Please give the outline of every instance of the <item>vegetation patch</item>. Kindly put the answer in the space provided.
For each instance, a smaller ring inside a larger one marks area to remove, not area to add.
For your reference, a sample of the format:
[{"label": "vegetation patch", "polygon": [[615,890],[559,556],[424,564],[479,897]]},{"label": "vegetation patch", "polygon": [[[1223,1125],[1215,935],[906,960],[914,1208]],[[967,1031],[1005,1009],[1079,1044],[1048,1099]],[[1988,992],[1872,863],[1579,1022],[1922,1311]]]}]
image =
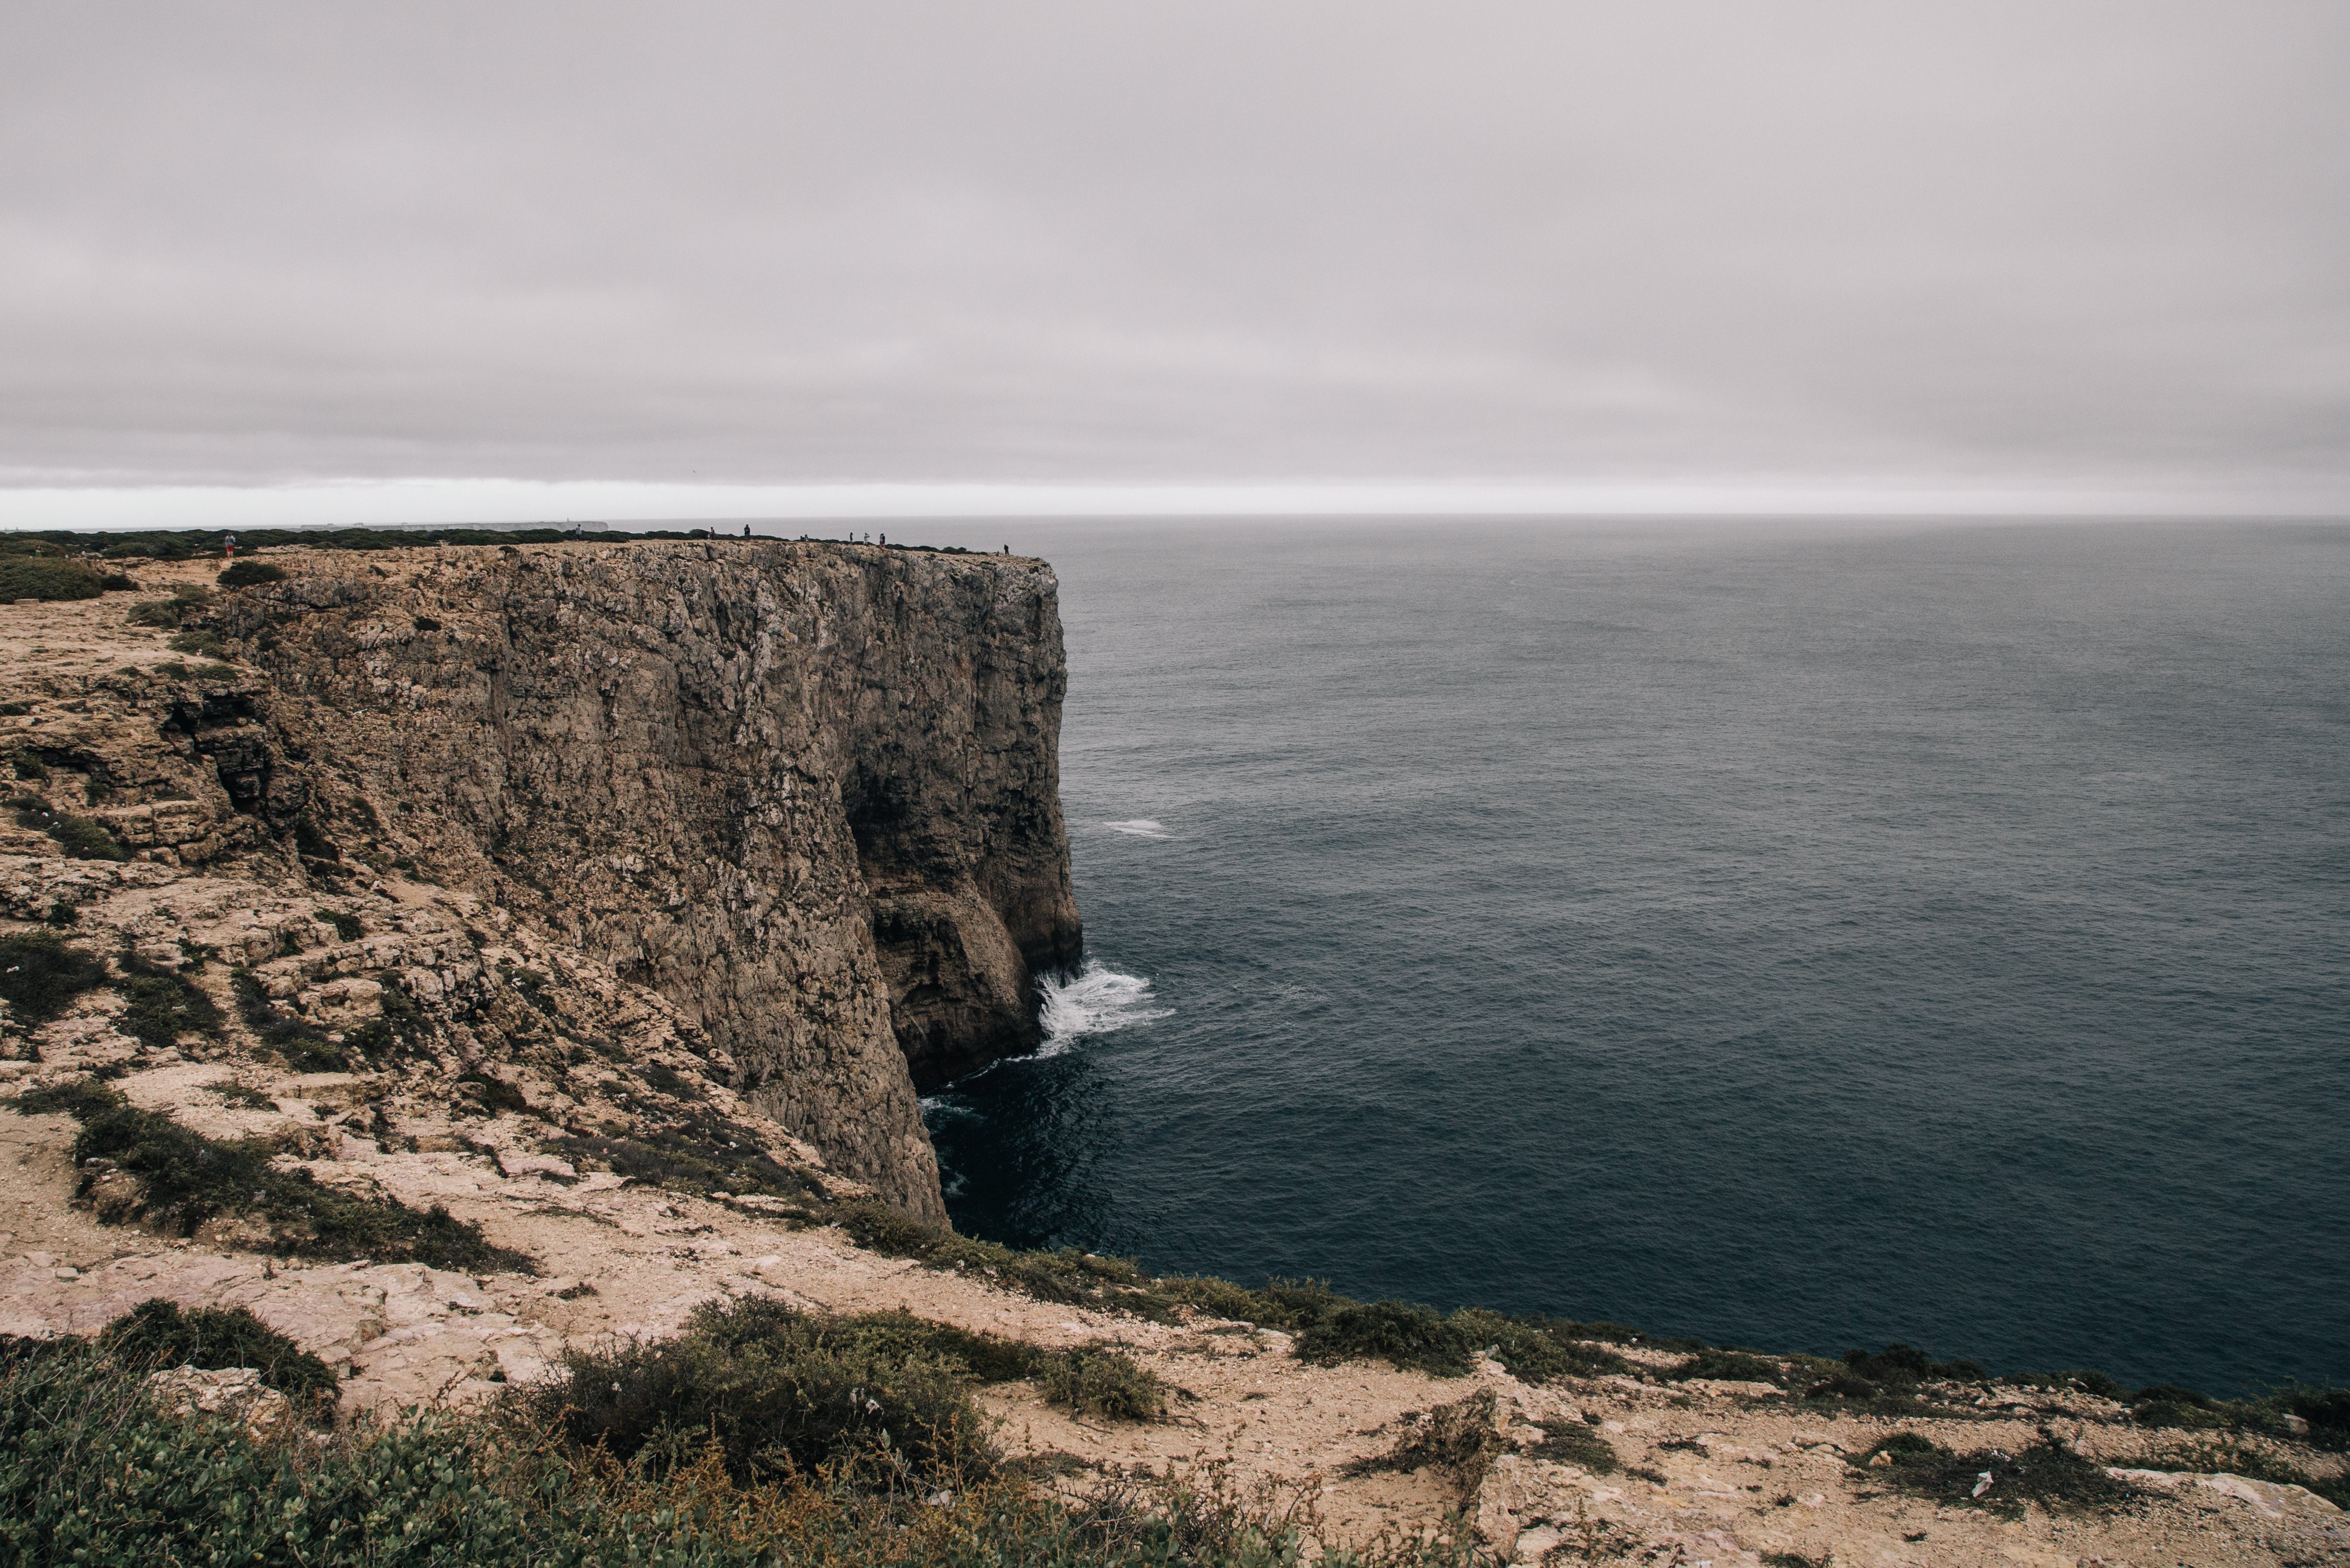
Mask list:
[{"label": "vegetation patch", "polygon": [[641,1128],[632,1136],[570,1135],[548,1140],[544,1148],[579,1165],[588,1163],[646,1184],[708,1195],[719,1192],[792,1198],[821,1193],[821,1187],[808,1173],[775,1162],[750,1130],[713,1114],[700,1114],[670,1126]]},{"label": "vegetation patch", "polygon": [[675,1338],[568,1355],[557,1376],[508,1396],[536,1424],[558,1431],[574,1453],[601,1451],[622,1462],[650,1459],[661,1471],[691,1462],[707,1447],[715,1449],[736,1483],[816,1477],[874,1489],[911,1475],[978,1477],[996,1459],[961,1363],[912,1342],[894,1325],[877,1334],[761,1299],[699,1307]]},{"label": "vegetation patch", "polygon": [[322,908],[314,911],[316,918],[334,929],[338,940],[347,942],[356,940],[364,934],[365,927],[359,917],[344,912]]},{"label": "vegetation patch", "polygon": [[1449,1321],[1431,1308],[1392,1300],[1347,1304],[1298,1334],[1295,1351],[1301,1359],[1322,1366],[1359,1359],[1381,1359],[1400,1370],[1418,1371],[1442,1377],[1460,1376],[1471,1370],[1474,1346],[1463,1325]]},{"label": "vegetation patch", "polygon": [[126,949],[116,961],[125,973],[113,984],[128,1003],[116,1026],[151,1048],[162,1049],[172,1047],[183,1033],[215,1037],[224,1019],[219,1008],[193,981],[172,970],[155,964]]},{"label": "vegetation patch", "polygon": [[0,939],[0,998],[5,998],[16,1019],[29,1023],[43,1023],[61,1014],[79,994],[107,983],[105,965],[97,957],[66,942],[51,930],[38,929]]},{"label": "vegetation patch", "polygon": [[226,647],[217,634],[209,630],[190,630],[182,632],[168,639],[167,646],[174,651],[195,655],[213,659],[222,659],[228,656]]},{"label": "vegetation patch", "polygon": [[1159,1376],[1119,1351],[1101,1346],[1081,1346],[1052,1356],[1038,1378],[1046,1401],[1085,1414],[1110,1420],[1153,1421],[1164,1417],[1168,1389]]},{"label": "vegetation patch", "polygon": [[142,600],[131,607],[127,618],[130,624],[161,629],[179,629],[187,618],[206,608],[213,599],[212,590],[200,585],[182,584],[173,586],[169,598]]},{"label": "vegetation patch", "polygon": [[1401,1439],[1385,1454],[1348,1463],[1343,1473],[1357,1476],[1382,1471],[1408,1472],[1424,1468],[1451,1474],[1464,1501],[1474,1494],[1503,1445],[1495,1417],[1496,1396],[1488,1388],[1417,1417]]},{"label": "vegetation patch", "polygon": [[1596,1428],[1581,1420],[1570,1419],[1539,1423],[1544,1438],[1526,1452],[1534,1458],[1578,1467],[1594,1475],[1615,1474],[1620,1468],[1620,1457]]},{"label": "vegetation patch", "polygon": [[97,597],[105,590],[103,575],[79,561],[61,557],[0,553],[0,600],[32,599],[46,601],[78,600]]},{"label": "vegetation patch", "polygon": [[[2132,1502],[2140,1493],[2106,1474],[2103,1465],[2054,1443],[2042,1442],[2013,1455],[1995,1449],[1957,1453],[1914,1432],[1893,1434],[1851,1462],[1858,1475],[1942,1506],[1982,1509],[2011,1518],[2022,1518],[2026,1501],[2052,1509],[2108,1509]],[[1878,1468],[1870,1463],[1882,1453],[1890,1462]]]},{"label": "vegetation patch", "polygon": [[272,564],[248,558],[232,562],[218,574],[216,580],[223,588],[234,589],[251,586],[283,581],[286,575],[283,568]]},{"label": "vegetation patch", "polygon": [[1691,1355],[1665,1375],[1671,1381],[1685,1381],[1694,1379],[1763,1383],[1784,1386],[1786,1370],[1781,1362],[1743,1351],[1708,1348]]},{"label": "vegetation patch", "polygon": [[18,804],[15,814],[17,826],[44,832],[59,845],[68,857],[86,860],[127,861],[129,853],[104,825],[94,820],[53,810],[44,803]]},{"label": "vegetation patch", "polygon": [[240,968],[231,977],[232,996],[243,1021],[264,1046],[273,1051],[298,1073],[341,1071],[348,1064],[345,1053],[320,1030],[277,1006],[256,976]]},{"label": "vegetation patch", "polygon": [[258,1088],[240,1082],[227,1081],[203,1085],[205,1091],[241,1109],[275,1110],[277,1105],[273,1097]]},{"label": "vegetation patch", "polygon": [[[1008,1473],[878,1490],[811,1479],[740,1485],[708,1443],[683,1464],[664,1463],[652,1444],[631,1462],[575,1446],[504,1411],[481,1416],[416,1413],[317,1438],[255,1440],[234,1417],[171,1416],[118,1359],[72,1343],[0,1363],[0,1561],[29,1563],[255,1563],[275,1568],[488,1568],[488,1564],[660,1564],[676,1568],[772,1568],[780,1563],[913,1568],[1023,1563],[1047,1568],[1295,1568],[1312,1555],[1295,1513],[1240,1502],[1228,1481],[1130,1479],[1087,1494],[1030,1487]],[[1462,1568],[1475,1558],[1470,1542],[1451,1536],[1335,1548],[1318,1560],[1333,1568]]]},{"label": "vegetation patch", "polygon": [[255,1368],[265,1385],[286,1396],[297,1409],[313,1420],[332,1417],[338,1384],[333,1371],[316,1355],[303,1351],[294,1340],[273,1330],[244,1308],[200,1308],[186,1312],[170,1299],[152,1298],[108,1325],[98,1337],[98,1345],[130,1365],[161,1369],[189,1365],[203,1369]]},{"label": "vegetation patch", "polygon": [[[180,1125],[165,1115],[133,1107],[100,1081],[87,1079],[16,1096],[14,1108],[27,1114],[65,1112],[82,1123],[72,1151],[82,1176],[77,1197],[93,1199],[100,1220],[118,1223],[135,1219],[186,1237],[215,1216],[237,1215],[266,1227],[270,1246],[283,1256],[413,1262],[465,1272],[531,1271],[525,1255],[491,1244],[473,1223],[454,1218],[440,1206],[420,1212],[387,1196],[359,1196],[317,1183],[307,1169],[279,1170],[270,1163],[277,1149],[264,1139],[215,1140]],[[98,1201],[100,1182],[117,1171],[139,1184],[135,1203],[109,1193]]]}]

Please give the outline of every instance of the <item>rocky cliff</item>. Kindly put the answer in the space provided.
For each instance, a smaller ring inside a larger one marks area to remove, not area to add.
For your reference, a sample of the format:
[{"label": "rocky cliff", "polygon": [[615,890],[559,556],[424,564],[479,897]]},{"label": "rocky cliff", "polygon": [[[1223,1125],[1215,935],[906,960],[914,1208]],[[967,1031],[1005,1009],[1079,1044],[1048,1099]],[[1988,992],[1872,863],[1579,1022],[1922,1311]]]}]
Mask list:
[{"label": "rocky cliff", "polygon": [[919,1116],[916,1092],[1036,1043],[1035,975],[1077,960],[1080,938],[1057,796],[1056,734],[1065,680],[1054,576],[1041,561],[820,544],[732,541],[276,553],[286,578],[228,596],[191,619],[258,673],[157,691],[156,745],[210,761],[229,813],[165,800],[113,810],[203,815],[208,836],[297,851],[306,874],[328,880],[362,864],[467,893],[666,998],[707,1041],[707,1063],[754,1106],[910,1213],[943,1219],[935,1159]]}]

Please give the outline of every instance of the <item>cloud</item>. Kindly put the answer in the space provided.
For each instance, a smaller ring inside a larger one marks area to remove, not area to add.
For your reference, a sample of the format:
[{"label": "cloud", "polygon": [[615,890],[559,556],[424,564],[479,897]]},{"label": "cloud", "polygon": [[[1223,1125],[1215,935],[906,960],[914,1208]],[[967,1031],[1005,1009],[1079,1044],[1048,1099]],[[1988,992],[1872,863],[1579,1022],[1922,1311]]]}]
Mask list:
[{"label": "cloud", "polygon": [[22,486],[264,486],[357,478],[688,484],[1451,484],[1820,489],[2350,501],[2350,199],[2334,166],[2350,119],[2338,81],[2350,12],[2283,3],[2248,16],[2161,5],[1576,8],[1544,5],[883,4],[847,7],[546,5],[16,7],[0,28],[0,480]]}]

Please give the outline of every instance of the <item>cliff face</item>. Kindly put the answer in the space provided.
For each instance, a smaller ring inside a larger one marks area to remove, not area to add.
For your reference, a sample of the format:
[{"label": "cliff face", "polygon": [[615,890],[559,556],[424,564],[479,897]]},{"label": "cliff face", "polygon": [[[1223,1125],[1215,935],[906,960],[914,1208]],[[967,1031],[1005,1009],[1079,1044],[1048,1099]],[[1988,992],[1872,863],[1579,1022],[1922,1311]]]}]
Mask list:
[{"label": "cliff face", "polygon": [[268,674],[264,726],[210,729],[241,752],[220,770],[237,802],[318,860],[367,846],[508,909],[673,1002],[712,1044],[712,1059],[755,1106],[911,1213],[942,1220],[935,1158],[919,1116],[916,1091],[1036,1043],[1035,974],[1076,961],[1081,941],[1057,795],[1057,731],[1065,679],[1054,576],[1039,561],[766,541],[289,554],[287,581],[236,595],[220,626]]}]

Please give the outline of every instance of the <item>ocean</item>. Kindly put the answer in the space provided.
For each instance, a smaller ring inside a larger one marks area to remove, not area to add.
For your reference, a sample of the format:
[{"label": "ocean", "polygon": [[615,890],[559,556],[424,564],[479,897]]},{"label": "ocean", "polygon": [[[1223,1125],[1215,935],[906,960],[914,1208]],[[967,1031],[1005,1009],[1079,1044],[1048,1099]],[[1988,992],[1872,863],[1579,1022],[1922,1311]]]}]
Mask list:
[{"label": "ocean", "polygon": [[1321,1277],[1349,1294],[1612,1320],[1715,1342],[1827,1354],[1902,1341],[2004,1371],[2087,1368],[2228,1393],[2350,1374],[2350,527],[2251,524],[2248,524],[1097,523],[994,528],[1057,567],[1069,658],[1062,783],[1089,961],[1050,991],[1045,1050],[956,1084],[925,1103],[958,1227],[999,1241],[1139,1255],[1154,1272]]}]

